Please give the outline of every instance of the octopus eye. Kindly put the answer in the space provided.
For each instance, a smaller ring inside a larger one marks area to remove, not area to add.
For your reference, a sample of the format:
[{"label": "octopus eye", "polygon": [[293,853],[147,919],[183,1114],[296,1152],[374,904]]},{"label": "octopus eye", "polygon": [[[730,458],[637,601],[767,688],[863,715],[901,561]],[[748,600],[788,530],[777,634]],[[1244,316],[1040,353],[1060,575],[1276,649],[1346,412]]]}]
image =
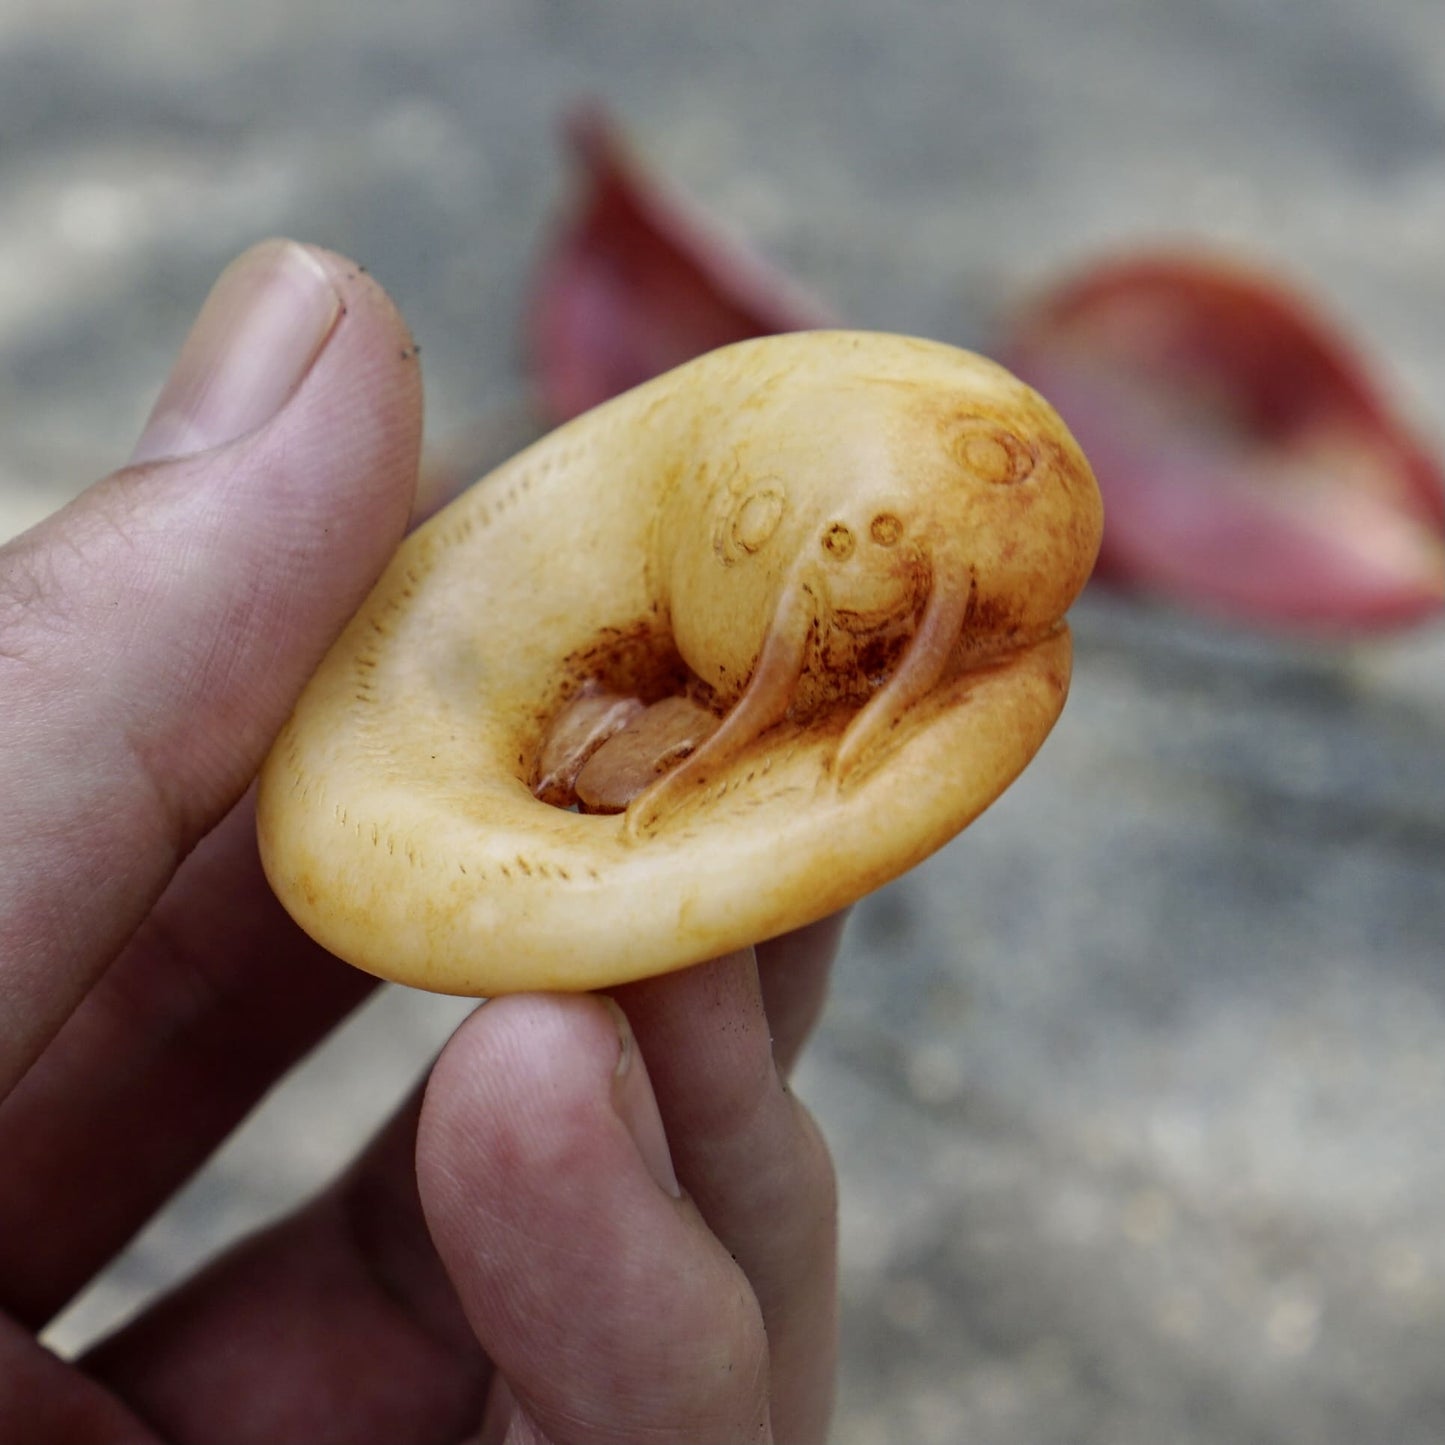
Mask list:
[{"label": "octopus eye", "polygon": [[723,492],[713,529],[712,542],[715,553],[724,566],[732,566],[762,549],[774,535],[786,511],[785,496],[775,485],[764,485],[755,490],[740,492],[729,489]]},{"label": "octopus eye", "polygon": [[822,548],[836,559],[843,560],[850,556],[854,549],[855,539],[851,530],[842,522],[834,522],[825,529],[821,539]]},{"label": "octopus eye", "polygon": [[740,551],[754,553],[767,542],[777,528],[784,510],[783,498],[777,491],[761,490],[746,497],[736,511],[732,525],[732,539]]},{"label": "octopus eye", "polygon": [[880,546],[891,547],[897,543],[903,532],[903,523],[898,517],[885,513],[873,518],[870,527],[870,535],[873,541]]},{"label": "octopus eye", "polygon": [[979,417],[973,417],[966,420],[958,432],[955,443],[955,454],[970,473],[980,481],[996,484],[1011,485],[1027,479],[1034,469],[1036,459],[1033,449],[1014,434]]}]

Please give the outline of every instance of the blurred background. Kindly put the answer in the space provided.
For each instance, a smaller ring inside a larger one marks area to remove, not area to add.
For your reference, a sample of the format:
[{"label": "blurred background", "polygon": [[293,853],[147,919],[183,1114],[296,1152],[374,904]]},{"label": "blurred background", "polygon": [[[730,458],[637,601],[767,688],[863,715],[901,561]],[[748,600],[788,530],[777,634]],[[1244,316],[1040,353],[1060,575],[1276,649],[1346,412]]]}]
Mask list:
[{"label": "blurred background", "polygon": [[[833,1142],[843,1186],[844,1350],[836,1441],[1063,1445],[1439,1443],[1445,1429],[1445,624],[1339,642],[1290,636],[1092,587],[1076,610],[1075,696],[1036,764],[990,813],[945,851],[856,910],[825,1024],[798,1081]],[[259,237],[280,232],[338,248],[368,265],[404,310],[422,347],[432,436],[507,437],[527,408],[523,307],[539,251],[569,192],[558,120],[579,97],[603,98],[653,169],[854,323],[985,347],[1010,305],[1096,254],[1164,240],[1206,241],[1264,261],[1315,296],[1364,349],[1396,405],[1434,443],[1445,430],[1445,8],[1430,0],[1041,0],[1005,6],[960,0],[736,0],[724,7],[651,0],[318,0],[223,6],[196,0],[0,0],[0,535],[17,531],[123,460],[195,310],[225,261]],[[313,1190],[374,1127],[462,1015],[459,1002],[390,990],[289,1081],[52,1333],[74,1349],[227,1240]]]}]

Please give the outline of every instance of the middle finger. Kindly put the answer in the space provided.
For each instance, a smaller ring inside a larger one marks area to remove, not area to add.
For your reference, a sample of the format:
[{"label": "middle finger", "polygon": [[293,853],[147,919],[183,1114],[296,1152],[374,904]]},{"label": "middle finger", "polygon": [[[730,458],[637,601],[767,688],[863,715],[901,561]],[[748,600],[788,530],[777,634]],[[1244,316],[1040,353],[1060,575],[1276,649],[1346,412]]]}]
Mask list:
[{"label": "middle finger", "polygon": [[[822,1440],[831,1411],[836,1345],[836,1183],[827,1147],[812,1118],[785,1084],[775,1061],[769,1017],[752,948],[709,963],[613,991],[631,1022],[650,1072],[677,1172],[705,1220],[742,1268],[764,1315],[774,1382],[773,1425],[778,1441]],[[824,968],[838,930],[825,926],[781,937],[767,946],[769,969],[782,971],[795,964],[810,986],[800,991],[797,1010],[783,1022],[795,1047],[821,996]]]}]

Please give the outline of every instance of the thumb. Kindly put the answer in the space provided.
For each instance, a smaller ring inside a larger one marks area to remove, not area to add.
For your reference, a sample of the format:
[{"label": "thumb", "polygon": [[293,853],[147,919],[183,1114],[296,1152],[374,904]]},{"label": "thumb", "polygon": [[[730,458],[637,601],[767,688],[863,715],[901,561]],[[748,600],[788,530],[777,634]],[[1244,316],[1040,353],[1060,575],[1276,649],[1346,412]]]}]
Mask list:
[{"label": "thumb", "polygon": [[143,918],[186,852],[241,795],[310,672],[384,566],[404,528],[416,480],[421,402],[416,350],[402,321],[378,285],[338,255],[273,240],[252,249],[227,268],[207,300],[142,435],[133,462],[0,551],[0,786],[6,825],[0,832],[0,1097],[27,1066]]}]

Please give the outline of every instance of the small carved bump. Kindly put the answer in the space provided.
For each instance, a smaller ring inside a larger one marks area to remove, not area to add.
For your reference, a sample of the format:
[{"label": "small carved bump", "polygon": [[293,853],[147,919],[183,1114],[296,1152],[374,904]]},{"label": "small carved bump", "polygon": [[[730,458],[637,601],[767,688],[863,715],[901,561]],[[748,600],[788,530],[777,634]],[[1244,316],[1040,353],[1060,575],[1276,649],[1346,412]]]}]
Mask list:
[{"label": "small carved bump", "polygon": [[853,553],[855,545],[855,537],[850,528],[844,523],[835,521],[825,528],[821,540],[821,544],[824,550],[837,560],[845,560]]},{"label": "small carved bump", "polygon": [[897,517],[888,513],[882,513],[874,517],[870,525],[870,536],[874,543],[884,547],[892,547],[900,540],[904,530],[902,521]]},{"label": "small carved bump", "polygon": [[687,697],[673,695],[637,712],[635,716],[596,750],[576,776],[574,793],[581,810],[590,813],[620,812],[654,780],[674,769],[706,742],[717,729],[719,720],[706,708]]},{"label": "small carved bump", "polygon": [[[643,711],[643,705],[638,699],[599,690],[583,691],[551,720],[539,751],[533,790],[539,800],[566,808],[576,801],[575,785],[578,774],[599,748]],[[526,768],[526,754],[518,754],[519,772]]]},{"label": "small carved bump", "polygon": [[977,480],[1000,485],[1010,485],[1026,480],[1033,472],[1037,461],[1034,449],[1008,430],[979,416],[965,419],[958,431],[955,444],[956,456]]},{"label": "small carved bump", "polygon": [[744,500],[735,515],[732,528],[733,540],[739,549],[750,554],[759,550],[774,534],[784,513],[784,499],[779,492],[770,489],[753,493]]}]

